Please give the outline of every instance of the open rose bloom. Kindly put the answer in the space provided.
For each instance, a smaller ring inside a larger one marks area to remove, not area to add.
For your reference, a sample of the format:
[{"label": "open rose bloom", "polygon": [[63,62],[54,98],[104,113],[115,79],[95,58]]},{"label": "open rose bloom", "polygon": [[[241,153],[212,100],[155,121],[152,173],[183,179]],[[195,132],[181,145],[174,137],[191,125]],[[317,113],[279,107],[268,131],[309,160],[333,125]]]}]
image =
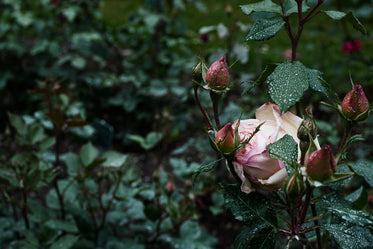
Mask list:
[{"label": "open rose bloom", "polygon": [[[242,181],[241,190],[246,193],[250,193],[257,188],[269,191],[275,190],[282,187],[288,177],[284,163],[280,160],[270,158],[266,146],[280,139],[286,134],[291,135],[298,144],[298,162],[301,156],[299,145],[299,140],[297,137],[297,130],[303,120],[289,111],[282,115],[277,105],[270,103],[266,103],[256,110],[256,119],[240,120],[238,129],[238,133],[241,140],[249,139],[254,132],[257,126],[263,123],[259,130],[245,147],[236,152],[233,162],[234,169]],[[238,121],[234,121],[233,128],[237,127]]]}]

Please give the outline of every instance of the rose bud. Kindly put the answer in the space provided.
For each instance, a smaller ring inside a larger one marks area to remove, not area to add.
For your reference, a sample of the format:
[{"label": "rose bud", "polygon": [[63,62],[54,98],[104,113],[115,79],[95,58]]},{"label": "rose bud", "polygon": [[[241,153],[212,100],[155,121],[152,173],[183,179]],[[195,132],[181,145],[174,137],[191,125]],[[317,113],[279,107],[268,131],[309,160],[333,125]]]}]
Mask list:
[{"label": "rose bud", "polygon": [[368,117],[369,107],[369,103],[361,85],[356,85],[344,98],[341,105],[341,110],[345,118],[352,121],[360,121],[364,120]]},{"label": "rose bud", "polygon": [[203,63],[204,62],[201,61],[197,62],[194,66],[192,70],[192,80],[197,83],[198,83],[202,82],[203,78],[202,73]]},{"label": "rose bud", "polygon": [[228,66],[226,62],[226,58],[227,57],[223,56],[221,58],[213,63],[208,70],[206,74],[206,84],[207,82],[209,88],[215,90],[225,90],[227,87],[229,83],[229,75]]},{"label": "rose bud", "polygon": [[284,190],[286,193],[289,200],[293,200],[300,196],[304,193],[305,187],[302,175],[298,172],[294,172],[288,179],[285,184]]},{"label": "rose bud", "polygon": [[218,131],[215,137],[215,142],[220,151],[224,154],[229,154],[233,152],[238,145],[236,144],[235,139],[234,129],[232,128],[232,124],[230,123],[226,124],[221,130]]},{"label": "rose bud", "polygon": [[172,193],[175,189],[175,187],[172,181],[169,181],[166,183],[165,190],[167,193]]},{"label": "rose bud", "polygon": [[337,167],[335,159],[332,151],[329,145],[322,145],[324,146],[320,149],[315,151],[306,159],[305,165],[307,174],[313,179],[319,181],[323,181],[328,179],[331,175],[337,171]]}]

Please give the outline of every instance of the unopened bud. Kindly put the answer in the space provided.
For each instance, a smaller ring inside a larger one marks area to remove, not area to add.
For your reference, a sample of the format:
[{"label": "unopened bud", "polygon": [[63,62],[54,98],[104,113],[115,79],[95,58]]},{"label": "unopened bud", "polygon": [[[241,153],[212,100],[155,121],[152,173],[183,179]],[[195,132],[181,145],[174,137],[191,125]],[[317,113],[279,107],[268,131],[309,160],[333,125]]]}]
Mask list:
[{"label": "unopened bud", "polygon": [[204,62],[200,61],[198,62],[194,65],[194,66],[192,70],[192,80],[197,83],[201,83],[203,79],[202,73],[203,63]]},{"label": "unopened bud", "polygon": [[345,118],[352,121],[360,121],[364,120],[368,117],[369,107],[369,103],[361,85],[356,85],[344,98],[341,105],[341,110]]},{"label": "unopened bud", "polygon": [[332,151],[329,145],[323,145],[321,149],[315,151],[307,158],[305,163],[306,169],[307,174],[313,179],[319,181],[323,181],[328,179],[331,175],[337,171],[337,167],[335,159]]},{"label": "unopened bud", "polygon": [[175,187],[172,181],[169,181],[166,183],[165,190],[167,193],[172,193],[174,191]]},{"label": "unopened bud", "polygon": [[235,133],[231,123],[226,124],[221,130],[218,131],[215,137],[215,143],[219,149],[222,153],[227,154],[232,153],[235,149],[236,145],[235,138]]},{"label": "unopened bud", "polygon": [[297,134],[298,138],[302,141],[309,142],[310,137],[310,135],[313,140],[317,135],[317,127],[314,119],[312,115],[312,111],[310,107],[306,109],[306,111],[304,119],[298,129],[298,133]]},{"label": "unopened bud", "polygon": [[208,70],[206,74],[206,82],[208,85],[208,87],[214,90],[224,90],[228,87],[229,81],[229,73],[228,66],[226,62],[226,58],[227,57],[223,56],[221,58],[213,63]]},{"label": "unopened bud", "polygon": [[284,189],[286,193],[288,198],[290,201],[295,200],[304,193],[305,189],[305,184],[304,184],[302,175],[298,172],[294,172],[288,179],[285,184],[285,185]]}]

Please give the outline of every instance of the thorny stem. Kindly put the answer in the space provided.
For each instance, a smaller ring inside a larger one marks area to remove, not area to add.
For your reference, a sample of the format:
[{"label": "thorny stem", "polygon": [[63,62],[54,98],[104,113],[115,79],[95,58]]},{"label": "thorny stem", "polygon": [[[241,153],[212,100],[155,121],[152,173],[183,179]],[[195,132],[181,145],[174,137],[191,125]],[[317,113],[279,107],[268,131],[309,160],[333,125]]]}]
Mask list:
[{"label": "thorny stem", "polygon": [[198,87],[194,87],[194,93],[195,99],[203,115],[204,116],[208,126],[208,130],[213,130],[213,127],[207,113],[206,112],[201,103],[198,95]]}]

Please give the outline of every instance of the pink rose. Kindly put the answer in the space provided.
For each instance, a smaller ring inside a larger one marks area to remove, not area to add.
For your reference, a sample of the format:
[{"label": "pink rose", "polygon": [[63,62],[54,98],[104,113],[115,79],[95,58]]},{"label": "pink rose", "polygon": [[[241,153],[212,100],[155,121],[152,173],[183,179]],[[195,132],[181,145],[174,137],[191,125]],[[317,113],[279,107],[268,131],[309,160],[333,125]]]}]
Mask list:
[{"label": "pink rose", "polygon": [[[291,135],[298,144],[298,161],[300,160],[301,154],[299,147],[299,140],[297,137],[297,130],[303,120],[289,111],[282,115],[277,105],[268,102],[256,110],[256,119],[241,120],[238,129],[238,133],[241,140],[248,139],[259,124],[263,123],[259,130],[245,147],[237,151],[233,163],[236,172],[242,181],[241,189],[243,192],[250,193],[256,188],[271,191],[282,187],[288,177],[284,163],[280,160],[270,158],[268,150],[266,148],[268,144],[275,142],[280,139],[286,134]],[[233,128],[235,128],[238,121],[234,121]]]}]

